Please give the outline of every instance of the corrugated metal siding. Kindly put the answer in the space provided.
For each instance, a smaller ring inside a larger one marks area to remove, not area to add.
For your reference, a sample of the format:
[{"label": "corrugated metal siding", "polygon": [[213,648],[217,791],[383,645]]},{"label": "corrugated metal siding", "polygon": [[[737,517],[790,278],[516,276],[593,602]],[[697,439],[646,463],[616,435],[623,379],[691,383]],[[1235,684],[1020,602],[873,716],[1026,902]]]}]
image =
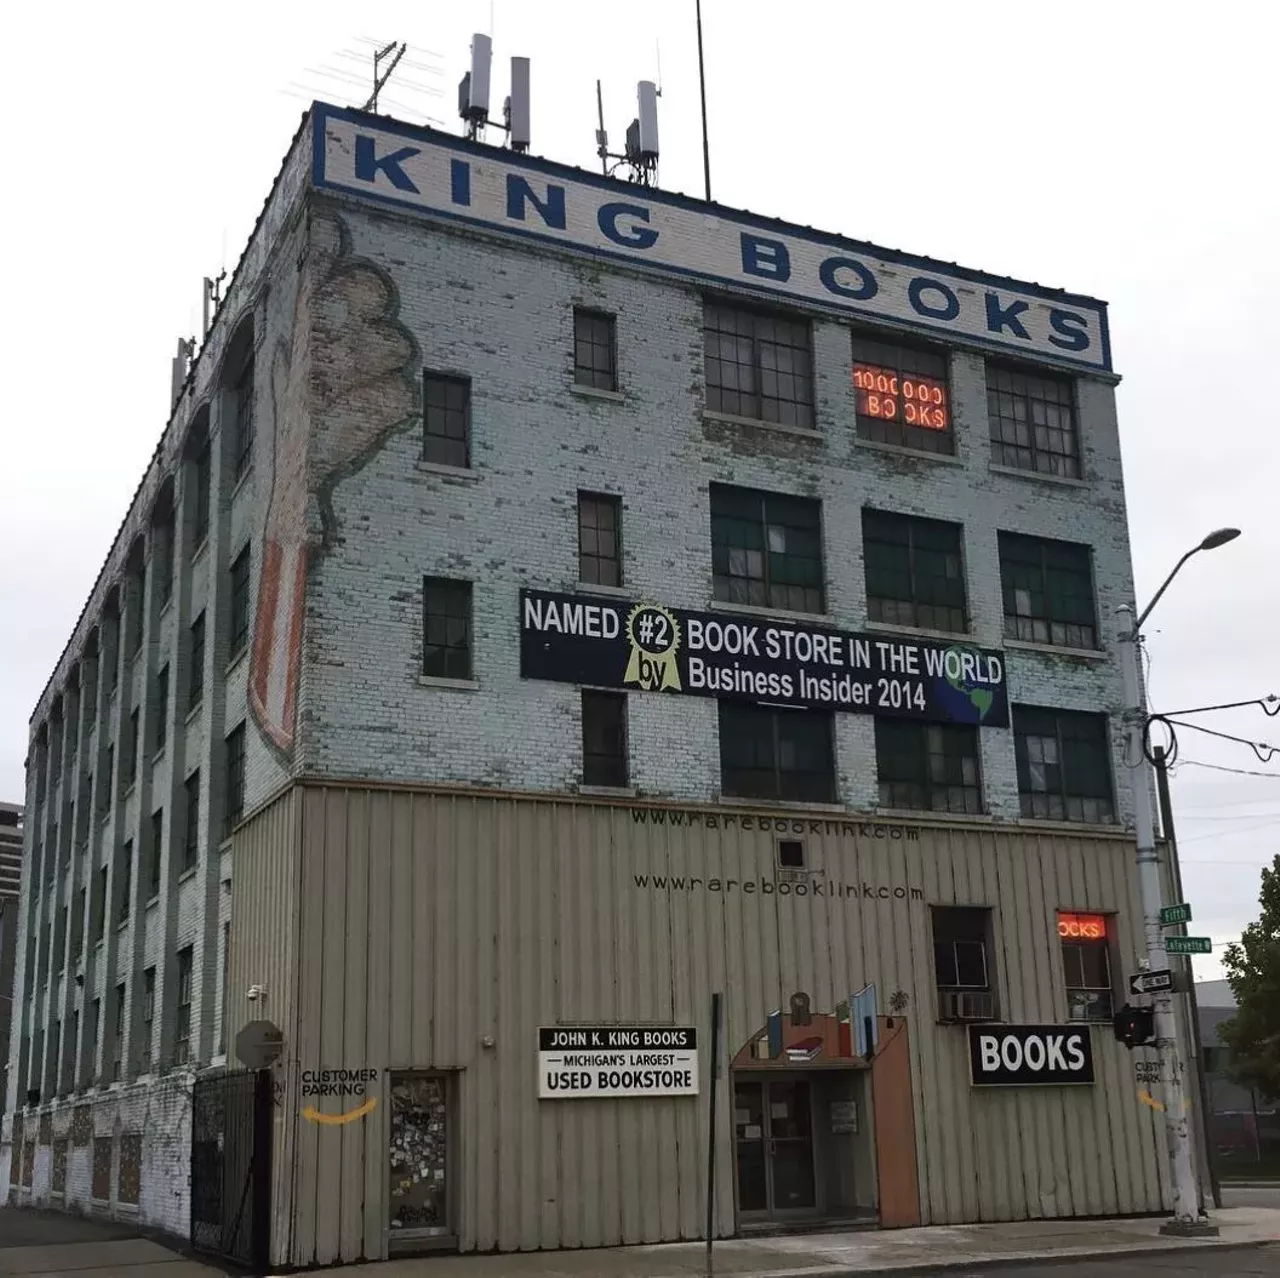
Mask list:
[{"label": "corrugated metal siding", "polygon": [[[908,996],[922,1217],[928,1223],[1149,1211],[1161,1208],[1161,1128],[1138,1099],[1129,1055],[1102,1026],[1092,1032],[1098,1084],[1091,1088],[973,1091],[969,1084],[965,1032],[935,1025],[929,904],[989,905],[994,911],[998,991],[1003,1020],[1061,1023],[1067,1011],[1054,915],[1059,907],[1119,914],[1117,990],[1142,940],[1130,844],[1126,840],[970,827],[919,827],[918,842],[864,825],[851,833],[805,831],[808,864],[833,881],[859,886],[856,898],[743,894],[741,881],[774,880],[774,832],[718,827],[639,823],[628,805],[348,789],[310,787],[301,797],[301,917],[296,1067],[459,1070],[459,1155],[449,1177],[464,1251],[631,1243],[700,1236],[707,1102],[686,1100],[539,1102],[536,1097],[536,1028],[554,1022],[665,1021],[706,1026],[712,989],[726,993],[726,1055],[732,1055],[796,989],[810,993],[815,1010],[829,1010],[867,982]],[[303,1122],[297,1132],[294,1264],[383,1255],[388,1119],[384,1103],[367,1120],[331,1128]],[[722,1087],[719,1229],[734,1227],[729,1089]],[[260,919],[274,962],[287,963],[286,921],[268,909]],[[636,886],[643,875],[698,876],[703,888],[668,892]],[[258,854],[237,845],[234,927],[239,938],[246,894],[241,865]],[[924,900],[893,899],[897,887],[923,889]],[[272,864],[270,893],[284,890],[282,865]],[[737,881],[735,890],[707,891],[712,878]]]},{"label": "corrugated metal siding", "polygon": [[[296,1075],[298,951],[300,896],[298,839],[301,792],[290,789],[236,830],[234,838],[230,945],[228,955],[226,1009],[229,1068],[240,1068],[235,1058],[235,1035],[250,1020],[270,1019],[284,1032],[284,1060],[277,1075],[286,1083]],[[272,1173],[273,1189],[272,1259],[282,1262],[294,1245],[295,1147],[298,1122],[297,1107],[285,1099],[277,1111]],[[250,1002],[245,993],[254,984],[266,986],[266,998]]]}]

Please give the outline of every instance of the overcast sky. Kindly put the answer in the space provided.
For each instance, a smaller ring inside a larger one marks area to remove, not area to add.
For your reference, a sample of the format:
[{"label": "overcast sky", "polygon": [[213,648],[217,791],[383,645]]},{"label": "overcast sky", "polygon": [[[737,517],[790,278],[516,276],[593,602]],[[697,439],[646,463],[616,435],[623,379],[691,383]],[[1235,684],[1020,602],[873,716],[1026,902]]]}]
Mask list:
[{"label": "overcast sky", "polygon": [[[1190,562],[1148,626],[1154,708],[1177,709],[1280,692],[1277,633],[1280,629],[1280,404],[1271,382],[1280,352],[1276,77],[1280,6],[1225,2],[1211,9],[1177,3],[760,3],[756,0],[704,0],[713,195],[729,205],[1109,300],[1136,577],[1145,601],[1183,550],[1219,524],[1243,528],[1240,541]],[[267,4],[225,3],[166,10],[130,5],[23,6],[7,19],[0,80],[9,115],[3,324],[5,477],[0,502],[0,798],[21,799],[28,717],[69,635],[167,417],[170,360],[178,337],[198,332],[201,278],[233,267],[308,100],[361,104],[367,91],[323,68],[366,77],[373,41],[406,40],[410,49],[382,109],[457,129],[455,93],[473,29],[495,34],[495,106],[505,91],[511,54],[533,57],[534,152],[594,167],[595,77],[604,79],[606,120],[615,147],[634,111],[635,80],[661,76],[662,187],[702,193],[693,0],[606,6],[594,0]],[[1182,765],[1173,785],[1194,931],[1227,941],[1256,914],[1260,869],[1280,848],[1280,757],[1263,778]],[[1183,733],[1182,760],[1265,770],[1245,748]],[[1200,721],[1252,737],[1280,739],[1280,723],[1252,710]],[[1200,978],[1217,975],[1217,959],[1196,961]]]}]

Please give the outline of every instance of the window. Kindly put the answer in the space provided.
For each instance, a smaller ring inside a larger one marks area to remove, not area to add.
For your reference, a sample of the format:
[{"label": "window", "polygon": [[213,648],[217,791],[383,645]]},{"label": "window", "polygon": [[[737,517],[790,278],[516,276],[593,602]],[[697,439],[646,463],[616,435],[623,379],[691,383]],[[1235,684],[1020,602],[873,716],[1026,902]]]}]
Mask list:
[{"label": "window", "polygon": [[86,1073],[87,1079],[91,1082],[96,1081],[98,1077],[98,1053],[100,1045],[101,1027],[101,998],[95,998],[91,1001],[90,1010],[90,1036],[88,1046],[88,1067]]},{"label": "window", "polygon": [[194,510],[193,545],[198,548],[207,538],[209,530],[211,509],[211,485],[212,479],[210,442],[206,437],[193,461]]},{"label": "window", "polygon": [[243,365],[233,387],[235,422],[235,436],[234,476],[238,481],[248,470],[252,463],[254,436],[253,394],[254,390],[254,359],[251,351]]},{"label": "window", "polygon": [[226,738],[225,766],[226,770],[225,795],[225,832],[229,835],[243,815],[245,800],[245,729],[243,721]]},{"label": "window", "polygon": [[129,919],[131,909],[133,844],[132,840],[128,840],[121,847],[118,866],[119,886],[117,897],[117,918],[121,925]]},{"label": "window", "polygon": [[875,725],[876,752],[880,804],[887,807],[942,812],[979,814],[982,810],[977,727],[970,725],[924,723],[876,718]]},{"label": "window", "polygon": [[77,891],[75,907],[72,913],[71,949],[73,962],[78,962],[83,953],[85,916],[87,893],[87,889],[83,887]]},{"label": "window", "polygon": [[1000,532],[998,536],[1006,631],[1012,637],[1025,641],[1094,650],[1097,646],[1097,630],[1089,547],[1083,545]]},{"label": "window", "polygon": [[156,753],[164,750],[167,742],[168,705],[169,693],[169,666],[166,662],[157,673],[155,695],[156,699],[155,704],[154,749]]},{"label": "window", "polygon": [[105,764],[103,774],[103,783],[99,792],[100,803],[99,814],[103,819],[109,814],[112,804],[113,788],[115,768],[115,749],[114,744],[108,744],[105,751]]},{"label": "window", "polygon": [[175,1064],[184,1064],[190,1059],[193,948],[189,945],[177,951],[177,986],[173,1052]]},{"label": "window", "polygon": [[1016,705],[1013,716],[1017,769],[1023,817],[1101,823],[1114,821],[1107,719],[1101,714]]},{"label": "window", "polygon": [[627,713],[627,698],[625,693],[582,691],[583,783],[587,786],[624,787],[628,784]]},{"label": "window", "polygon": [[205,650],[205,615],[203,610],[190,626],[190,664],[188,690],[188,709],[193,710],[201,703],[203,695]]},{"label": "window", "polygon": [[152,966],[144,970],[144,986],[141,1012],[142,1032],[139,1054],[139,1072],[145,1074],[151,1071],[153,1029],[155,1010],[156,978],[156,968]]},{"label": "window", "polygon": [[1080,464],[1071,380],[1043,375],[1034,376],[1019,370],[989,363],[987,367],[987,396],[993,460],[998,464],[1063,477],[1080,478]]},{"label": "window", "polygon": [[961,542],[961,526],[953,523],[865,509],[862,516],[868,614],[874,622],[961,633],[967,631],[967,604]]},{"label": "window", "polygon": [[121,1079],[125,1034],[125,1014],[127,994],[127,986],[122,983],[115,988],[115,1007],[112,1064],[110,1076],[113,1082]]},{"label": "window", "polygon": [[707,410],[809,429],[814,423],[811,330],[808,321],[774,313],[748,310],[707,300],[704,309],[706,402]]},{"label": "window", "polygon": [[234,660],[241,654],[247,642],[249,627],[250,597],[250,547],[246,545],[232,564],[230,570],[230,659]]},{"label": "window", "polygon": [[225,1054],[227,1050],[227,1040],[226,1036],[227,1022],[227,998],[229,970],[230,922],[222,924],[222,965],[220,995],[219,1037],[218,1054]]},{"label": "window", "polygon": [[103,938],[105,931],[105,922],[107,911],[108,866],[100,866],[97,873],[97,888],[94,895],[91,907],[93,934],[95,942]]},{"label": "window", "polygon": [[995,1015],[993,988],[988,956],[991,952],[990,911],[985,908],[961,907],[933,907],[931,911],[936,984],[938,995],[938,1019],[944,1021],[993,1019]]},{"label": "window", "polygon": [[139,715],[139,709],[135,708],[130,713],[128,722],[129,748],[129,762],[125,782],[126,789],[132,787],[137,780],[140,746]]},{"label": "window", "polygon": [[721,701],[719,708],[719,733],[723,794],[740,797],[825,802],[833,801],[835,791],[831,716],[829,712],[784,709]]},{"label": "window", "polygon": [[710,488],[714,597],[722,601],[814,613],[824,611],[823,573],[819,501],[714,484]]},{"label": "window", "polygon": [[579,556],[579,579],[584,583],[617,586],[621,585],[620,554],[620,526],[621,502],[619,497],[579,492],[578,497]]},{"label": "window", "polygon": [[200,773],[197,769],[185,781],[185,817],[182,871],[190,870],[198,863],[199,847]]},{"label": "window", "polygon": [[63,1059],[60,1084],[60,1095],[68,1095],[72,1090],[75,1083],[75,1070],[76,1056],[79,1040],[79,1023],[80,1015],[78,1010],[73,1010],[71,1015],[70,1028],[67,1045],[67,1049]]},{"label": "window", "polygon": [[778,863],[781,868],[788,869],[803,869],[805,864],[805,852],[803,840],[784,839],[778,841],[777,846]]},{"label": "window", "polygon": [[156,525],[152,535],[158,580],[159,599],[162,607],[172,598],[174,579],[174,527],[171,516],[168,522]]},{"label": "window", "polygon": [[471,384],[468,378],[432,373],[424,373],[424,424],[423,459],[430,463],[465,468],[470,466],[470,411]]},{"label": "window", "polygon": [[163,847],[163,832],[164,814],[162,809],[153,813],[151,820],[151,828],[148,891],[148,898],[158,897],[161,889],[161,878]]},{"label": "window", "polygon": [[53,939],[54,956],[56,961],[56,968],[60,973],[65,970],[65,942],[68,930],[68,907],[64,904],[58,908]]},{"label": "window", "polygon": [[1068,1020],[1111,1021],[1113,1010],[1108,918],[1104,915],[1058,912],[1057,921],[1061,942],[1068,1008]]},{"label": "window", "polygon": [[424,577],[424,631],[423,674],[427,676],[466,680],[472,677],[472,586],[470,582],[442,578]]},{"label": "window", "polygon": [[946,355],[855,335],[853,339],[853,379],[855,391],[858,437],[868,440],[935,453],[953,454],[955,449],[948,389],[948,361]]},{"label": "window", "polygon": [[616,321],[613,315],[580,308],[574,308],[574,367],[575,383],[597,389],[612,391],[617,390],[616,365]]}]

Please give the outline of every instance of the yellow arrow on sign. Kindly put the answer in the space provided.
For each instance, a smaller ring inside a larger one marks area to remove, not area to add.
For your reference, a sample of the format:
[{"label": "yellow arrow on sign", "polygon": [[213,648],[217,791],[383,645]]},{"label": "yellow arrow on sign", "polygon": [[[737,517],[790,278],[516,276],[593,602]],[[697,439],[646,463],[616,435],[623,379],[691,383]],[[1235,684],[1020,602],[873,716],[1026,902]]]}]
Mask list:
[{"label": "yellow arrow on sign", "polygon": [[[1138,1090],[1138,1098],[1144,1104],[1159,1112],[1165,1112],[1165,1105],[1160,1101],[1151,1096],[1148,1090],[1144,1088]],[[1184,1097],[1184,1110],[1189,1111],[1191,1107],[1191,1103],[1189,1099]]]},{"label": "yellow arrow on sign", "polygon": [[312,1106],[308,1106],[301,1111],[303,1117],[312,1122],[327,1125],[343,1125],[366,1116],[376,1108],[377,1097],[371,1097],[354,1110],[338,1114],[326,1114],[319,1111]]}]

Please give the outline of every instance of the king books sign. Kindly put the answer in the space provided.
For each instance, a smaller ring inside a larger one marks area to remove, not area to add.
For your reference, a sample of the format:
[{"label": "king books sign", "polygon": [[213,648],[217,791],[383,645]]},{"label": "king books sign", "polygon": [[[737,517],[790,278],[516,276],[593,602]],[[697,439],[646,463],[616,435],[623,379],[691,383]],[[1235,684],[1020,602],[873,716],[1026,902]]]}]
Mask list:
[{"label": "king books sign", "polygon": [[764,617],[671,609],[657,604],[524,590],[520,600],[521,677],[579,684],[773,703],[899,718],[1005,727],[1010,723],[1002,654],[958,642],[953,644],[851,632]]}]

